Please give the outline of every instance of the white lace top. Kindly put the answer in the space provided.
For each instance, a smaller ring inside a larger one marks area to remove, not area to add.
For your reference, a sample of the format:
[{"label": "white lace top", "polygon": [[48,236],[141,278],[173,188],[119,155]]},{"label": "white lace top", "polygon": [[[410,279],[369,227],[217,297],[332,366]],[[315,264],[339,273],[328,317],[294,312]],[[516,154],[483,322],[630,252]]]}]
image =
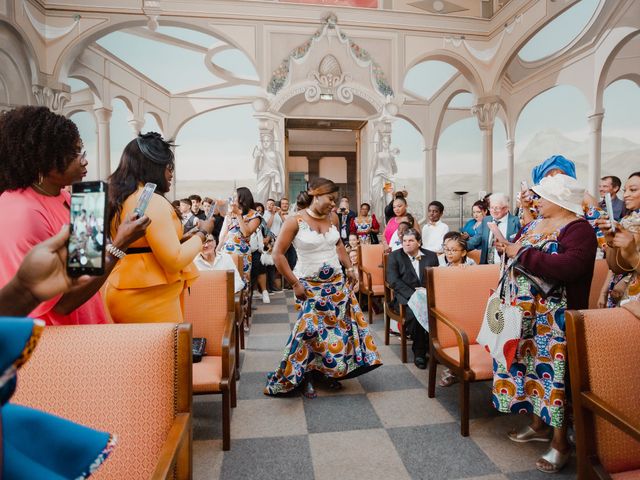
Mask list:
[{"label": "white lace top", "polygon": [[293,272],[296,277],[300,278],[316,276],[323,265],[333,266],[336,271],[341,271],[341,265],[338,258],[336,244],[340,237],[340,233],[333,224],[328,232],[321,234],[316,231],[312,230],[306,222],[300,218],[298,221],[298,231],[293,241],[293,245],[296,250],[298,259]]}]

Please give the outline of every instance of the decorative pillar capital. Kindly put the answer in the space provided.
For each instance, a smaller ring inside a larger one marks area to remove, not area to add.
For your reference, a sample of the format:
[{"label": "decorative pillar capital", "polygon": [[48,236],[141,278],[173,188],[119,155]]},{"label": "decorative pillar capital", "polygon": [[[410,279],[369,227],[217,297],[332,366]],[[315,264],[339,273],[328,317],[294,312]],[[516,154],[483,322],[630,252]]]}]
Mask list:
[{"label": "decorative pillar capital", "polygon": [[478,121],[479,127],[483,132],[492,132],[493,127],[495,118],[500,105],[498,102],[486,102],[488,103],[483,103],[472,106],[471,111],[472,114],[475,115]]},{"label": "decorative pillar capital", "polygon": [[39,106],[45,106],[55,113],[61,114],[65,105],[70,101],[71,97],[70,93],[61,89],[54,89],[46,86],[36,85],[32,85],[32,92]]},{"label": "decorative pillar capital", "polygon": [[601,132],[603,117],[604,119],[604,111],[599,113],[595,113],[588,116],[588,120],[590,131],[593,133]]},{"label": "decorative pillar capital", "polygon": [[95,108],[94,110],[98,123],[109,123],[112,115],[112,110],[104,107],[99,107],[101,108]]}]

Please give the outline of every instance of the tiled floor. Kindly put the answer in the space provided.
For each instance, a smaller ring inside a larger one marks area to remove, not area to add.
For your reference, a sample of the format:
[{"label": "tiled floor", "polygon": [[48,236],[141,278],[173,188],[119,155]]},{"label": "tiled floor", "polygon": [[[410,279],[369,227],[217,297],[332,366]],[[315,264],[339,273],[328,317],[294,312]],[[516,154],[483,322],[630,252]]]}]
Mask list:
[{"label": "tiled floor", "polygon": [[270,398],[262,393],[267,373],[276,367],[295,317],[292,298],[290,292],[271,295],[272,303],[264,306],[260,300],[254,300],[255,311],[252,329],[241,357],[241,379],[238,385],[238,407],[232,411],[231,451],[222,453],[220,397],[203,396],[194,398],[194,476],[195,480],[230,479],[391,479],[480,479],[484,480],[529,479],[576,479],[574,460],[560,475],[550,476],[535,471],[535,461],[546,448],[543,443],[515,444],[507,439],[505,432],[526,422],[524,417],[497,414],[490,403],[490,382],[472,384],[470,437],[465,438],[459,435],[458,387],[436,388],[436,399],[426,397],[427,371],[417,369],[412,363],[401,364],[398,340],[392,337],[390,346],[384,347],[382,315],[376,316],[372,328],[385,366],[355,379],[344,381],[341,392],[318,390],[318,399],[310,400],[295,395],[287,398]]}]

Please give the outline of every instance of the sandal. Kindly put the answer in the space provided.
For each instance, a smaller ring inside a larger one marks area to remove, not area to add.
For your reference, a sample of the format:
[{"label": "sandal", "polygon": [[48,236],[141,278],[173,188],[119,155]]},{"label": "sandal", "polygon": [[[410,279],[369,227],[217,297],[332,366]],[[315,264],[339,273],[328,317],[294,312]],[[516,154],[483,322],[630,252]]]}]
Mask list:
[{"label": "sandal", "polygon": [[302,392],[303,396],[309,399],[314,399],[317,397],[317,393],[316,393],[312,383],[310,380],[305,380],[302,386]]},{"label": "sandal", "polygon": [[[569,459],[571,454],[571,449],[569,448],[564,454],[551,446],[548,451],[543,454],[536,463],[536,466],[538,470],[544,473],[557,473],[565,466]],[[542,461],[546,462],[551,468],[545,468],[541,462]]]},{"label": "sandal", "polygon": [[513,430],[508,433],[508,438],[513,441],[519,443],[525,443],[534,441],[545,442],[550,442],[550,431],[546,429],[541,432],[535,430],[528,425],[519,430]]},{"label": "sandal", "polygon": [[439,381],[438,384],[441,387],[448,387],[458,382],[458,378],[450,369],[446,368],[443,372]]}]

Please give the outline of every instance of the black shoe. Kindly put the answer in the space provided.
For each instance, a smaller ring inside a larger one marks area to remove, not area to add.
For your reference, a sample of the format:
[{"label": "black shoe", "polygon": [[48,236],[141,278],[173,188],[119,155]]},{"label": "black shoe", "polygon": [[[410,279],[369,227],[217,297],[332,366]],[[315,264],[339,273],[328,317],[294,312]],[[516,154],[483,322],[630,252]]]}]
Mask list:
[{"label": "black shoe", "polygon": [[422,369],[426,369],[427,367],[427,362],[425,357],[421,356],[416,356],[414,359],[414,363],[417,368]]}]

